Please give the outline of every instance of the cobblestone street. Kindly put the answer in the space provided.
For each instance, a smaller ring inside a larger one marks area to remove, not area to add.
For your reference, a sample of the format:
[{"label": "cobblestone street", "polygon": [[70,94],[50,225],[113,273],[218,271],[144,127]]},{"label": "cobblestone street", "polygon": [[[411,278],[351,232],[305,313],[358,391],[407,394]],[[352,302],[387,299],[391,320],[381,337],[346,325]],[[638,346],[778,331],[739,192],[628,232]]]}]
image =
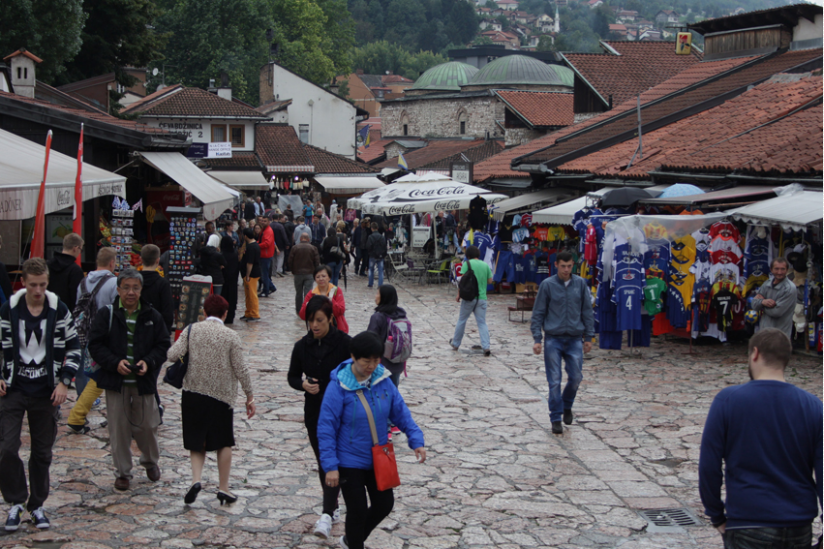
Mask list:
[{"label": "cobblestone street", "polygon": [[[514,296],[491,295],[488,319],[492,340],[492,357],[483,357],[474,320],[470,320],[461,351],[455,354],[448,344],[459,311],[452,286],[398,285],[400,301],[413,324],[415,349],[400,390],[426,437],[427,463],[417,464],[402,435],[395,439],[403,485],[395,491],[395,509],[366,543],[372,549],[515,548],[529,547],[653,549],[721,549],[720,537],[703,516],[696,483],[702,427],[713,396],[724,387],[748,380],[744,343],[697,345],[692,356],[686,340],[653,337],[653,346],[638,352],[593,350],[584,361],[584,379],[575,404],[576,421],[560,436],[552,435],[546,402],[547,388],[542,356],[533,355],[529,325],[507,321],[507,306],[514,303]],[[69,435],[65,423],[75,392],[65,406],[51,471],[52,493],[46,504],[52,520],[51,531],[37,533],[29,521],[15,534],[0,537],[0,547],[91,549],[128,546],[290,548],[336,547],[344,524],[334,525],[334,538],[324,542],[311,534],[322,505],[315,460],[303,425],[303,396],[289,387],[285,379],[292,347],[306,328],[295,314],[292,277],[274,279],[279,291],[261,302],[261,323],[233,325],[247,345],[259,415],[248,421],[235,409],[236,445],[230,486],[241,499],[231,507],[220,507],[216,498],[217,470],[213,453],[208,456],[203,491],[195,504],[184,507],[183,496],[190,485],[188,452],[183,449],[178,392],[165,385],[160,394],[166,407],[165,424],[160,427],[162,480],[153,485],[136,465],[131,491],[116,493],[104,415],[95,410],[89,417],[93,430],[87,436]],[[345,294],[351,335],[364,330],[374,306],[374,290],[366,289],[366,278],[350,278]],[[822,398],[822,359],[795,355],[787,372],[788,380]],[[698,526],[650,531],[639,510],[687,507],[701,522]],[[244,314],[241,295],[238,317]]]}]

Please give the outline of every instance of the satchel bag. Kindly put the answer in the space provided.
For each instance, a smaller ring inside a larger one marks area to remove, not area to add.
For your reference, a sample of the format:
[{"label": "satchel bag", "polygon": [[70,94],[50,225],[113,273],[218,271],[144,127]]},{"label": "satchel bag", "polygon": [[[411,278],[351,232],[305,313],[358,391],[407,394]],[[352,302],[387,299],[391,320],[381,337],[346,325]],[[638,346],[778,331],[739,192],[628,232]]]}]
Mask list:
[{"label": "satchel bag", "polygon": [[356,393],[366,411],[372,437],[373,445],[372,449],[373,463],[377,487],[379,491],[385,491],[400,486],[401,482],[399,477],[393,444],[390,442],[384,445],[379,445],[376,427],[372,411],[362,391],[358,390]]},{"label": "satchel bag", "polygon": [[187,331],[187,353],[177,360],[170,366],[167,369],[162,381],[178,389],[182,389],[184,379],[188,369],[189,357],[188,357],[192,324],[189,324]]}]

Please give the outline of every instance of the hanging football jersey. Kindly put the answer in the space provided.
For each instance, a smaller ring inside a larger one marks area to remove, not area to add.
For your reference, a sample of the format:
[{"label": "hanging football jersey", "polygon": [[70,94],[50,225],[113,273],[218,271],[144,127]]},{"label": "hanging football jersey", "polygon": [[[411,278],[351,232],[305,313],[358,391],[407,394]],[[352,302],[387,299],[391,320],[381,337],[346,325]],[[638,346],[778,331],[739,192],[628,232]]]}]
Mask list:
[{"label": "hanging football jersey", "polygon": [[767,233],[762,227],[749,227],[747,234],[746,248],[744,252],[745,263],[744,266],[744,277],[748,278],[754,275],[759,276],[769,274],[769,265],[774,256],[774,246]]},{"label": "hanging football jersey", "polygon": [[668,240],[668,231],[659,221],[654,221],[644,226],[643,230],[645,235],[648,240]]},{"label": "hanging football jersey", "polygon": [[691,271],[695,258],[696,253],[695,244],[695,240],[691,235],[687,235],[672,241],[671,248],[672,259],[669,272],[671,289],[675,291],[681,295],[680,301],[686,310],[691,304],[695,276]]},{"label": "hanging football jersey", "polygon": [[660,271],[667,272],[669,264],[671,260],[670,253],[670,245],[669,240],[647,239],[647,250],[644,255],[644,268],[646,272],[652,269]]},{"label": "hanging football jersey", "polygon": [[663,311],[663,295],[666,290],[667,285],[662,279],[647,276],[643,292],[644,298],[644,308],[648,315],[653,316]]},{"label": "hanging football jersey", "polygon": [[716,317],[718,328],[723,331],[727,331],[732,326],[733,318],[733,310],[738,300],[734,293],[725,287],[725,288],[714,294],[712,301],[712,306],[716,313]]},{"label": "hanging football jersey", "polygon": [[714,239],[720,235],[725,237],[734,239],[737,243],[740,239],[740,234],[735,225],[730,222],[722,221],[721,222],[717,222],[712,225],[709,232],[711,238]]},{"label": "hanging football jersey", "polygon": [[591,224],[587,226],[585,241],[585,248],[584,252],[586,261],[591,265],[595,265],[597,261],[598,257],[597,234],[594,226]]},{"label": "hanging football jersey", "polygon": [[548,228],[547,233],[546,240],[552,241],[557,240],[566,240],[566,232],[562,227],[558,226],[553,226]]}]

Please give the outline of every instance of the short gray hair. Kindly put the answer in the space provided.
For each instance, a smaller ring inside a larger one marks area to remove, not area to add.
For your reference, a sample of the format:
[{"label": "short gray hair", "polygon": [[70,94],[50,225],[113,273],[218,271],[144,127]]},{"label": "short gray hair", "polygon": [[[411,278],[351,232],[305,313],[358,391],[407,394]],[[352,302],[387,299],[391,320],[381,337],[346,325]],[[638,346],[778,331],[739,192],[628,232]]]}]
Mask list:
[{"label": "short gray hair", "polygon": [[302,232],[299,238],[300,242],[309,242],[311,241],[311,237],[310,236],[308,233]]},{"label": "short gray hair", "polygon": [[137,279],[140,283],[142,289],[143,283],[143,278],[141,273],[137,269],[130,267],[125,269],[118,275],[117,280],[117,287],[122,287],[122,281],[129,279]]}]

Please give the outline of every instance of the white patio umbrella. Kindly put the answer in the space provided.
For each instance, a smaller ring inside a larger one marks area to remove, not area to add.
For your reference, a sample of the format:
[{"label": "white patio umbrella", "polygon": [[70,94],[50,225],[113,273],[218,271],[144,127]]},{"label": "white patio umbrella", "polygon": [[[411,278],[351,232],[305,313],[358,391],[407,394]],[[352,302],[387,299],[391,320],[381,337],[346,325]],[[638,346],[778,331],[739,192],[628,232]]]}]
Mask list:
[{"label": "white patio umbrella", "polygon": [[506,195],[491,193],[489,190],[455,181],[447,176],[430,172],[421,175],[409,174],[384,187],[370,191],[359,197],[348,199],[348,208],[359,209],[366,215],[383,214],[392,216],[415,213],[438,212],[436,211],[468,209],[470,201],[480,194],[490,205],[508,198]]}]

